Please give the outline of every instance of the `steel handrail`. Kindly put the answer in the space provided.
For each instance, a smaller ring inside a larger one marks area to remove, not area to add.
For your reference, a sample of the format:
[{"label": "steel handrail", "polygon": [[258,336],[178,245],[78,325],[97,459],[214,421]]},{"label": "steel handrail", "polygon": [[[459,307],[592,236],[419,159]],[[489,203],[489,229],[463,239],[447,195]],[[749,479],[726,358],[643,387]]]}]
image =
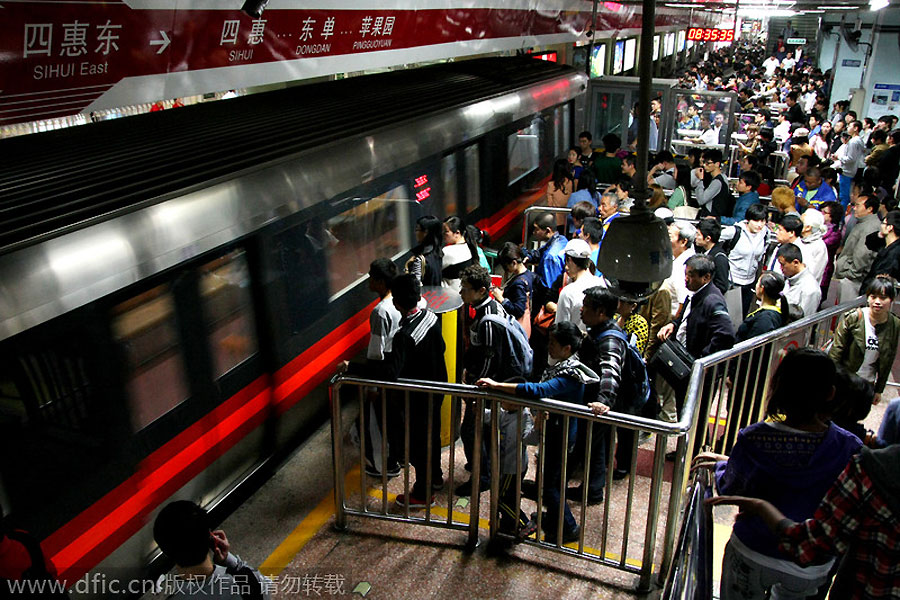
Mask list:
[{"label": "steel handrail", "polygon": [[526,208],[523,212],[522,241],[523,245],[527,243],[529,232],[529,221],[528,214],[535,212],[550,212],[556,214],[567,214],[571,212],[571,208],[565,207],[552,207],[533,205]]},{"label": "steel handrail", "polygon": [[419,392],[498,401],[531,409],[551,411],[558,414],[575,418],[592,420],[602,424],[621,426],[630,429],[636,429],[669,436],[677,436],[687,433],[689,428],[677,424],[619,412],[610,411],[602,415],[596,415],[585,406],[548,398],[530,399],[504,394],[473,385],[408,379],[399,379],[393,382],[343,375],[338,375],[331,380],[336,392],[345,384],[365,385],[401,391]]}]

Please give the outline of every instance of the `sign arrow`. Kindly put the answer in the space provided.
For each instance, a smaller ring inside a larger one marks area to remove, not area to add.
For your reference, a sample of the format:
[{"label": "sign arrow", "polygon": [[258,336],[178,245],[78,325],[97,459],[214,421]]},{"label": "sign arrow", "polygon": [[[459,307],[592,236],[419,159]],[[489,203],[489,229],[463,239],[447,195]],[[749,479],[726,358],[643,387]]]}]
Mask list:
[{"label": "sign arrow", "polygon": [[152,40],[148,43],[152,46],[157,45],[161,47],[157,50],[157,54],[161,54],[168,47],[170,43],[170,39],[164,30],[158,30],[162,37],[162,39],[158,39]]}]

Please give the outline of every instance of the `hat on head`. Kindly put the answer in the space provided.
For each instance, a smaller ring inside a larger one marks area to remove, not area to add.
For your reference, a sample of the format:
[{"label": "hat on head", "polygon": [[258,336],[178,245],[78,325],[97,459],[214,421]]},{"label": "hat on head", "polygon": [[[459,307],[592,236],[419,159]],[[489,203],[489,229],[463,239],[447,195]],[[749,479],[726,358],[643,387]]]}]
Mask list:
[{"label": "hat on head", "polygon": [[793,132],[793,136],[796,137],[808,137],[809,135],[809,130],[801,127],[797,129]]},{"label": "hat on head", "polygon": [[674,222],[674,212],[667,207],[659,207],[654,211],[654,215],[664,221],[668,226]]},{"label": "hat on head", "polygon": [[564,250],[564,254],[573,258],[589,258],[591,254],[591,249],[588,243],[584,240],[576,238],[567,242]]}]

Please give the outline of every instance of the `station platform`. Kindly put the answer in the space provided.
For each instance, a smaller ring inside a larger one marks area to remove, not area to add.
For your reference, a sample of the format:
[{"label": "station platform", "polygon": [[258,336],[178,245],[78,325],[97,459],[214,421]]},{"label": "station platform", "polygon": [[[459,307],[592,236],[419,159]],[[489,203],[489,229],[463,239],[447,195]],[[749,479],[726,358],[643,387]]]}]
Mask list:
[{"label": "station platform", "polygon": [[[636,593],[637,576],[531,545],[518,543],[499,550],[488,545],[489,493],[482,494],[480,508],[480,543],[472,552],[466,549],[466,532],[350,517],[346,531],[335,530],[330,426],[326,423],[299,448],[276,474],[222,524],[234,552],[270,578],[272,598],[345,596],[372,599],[445,598],[601,598],[605,599],[660,598],[661,590]],[[623,519],[629,479],[614,482],[610,499],[608,557],[617,556],[623,537],[616,527]],[[641,444],[634,483],[635,517],[645,514],[653,440]],[[714,592],[717,598],[723,548],[730,534],[735,511],[727,506],[714,510],[715,529]],[[447,519],[447,489],[467,479],[461,442],[454,444],[456,463],[455,482],[446,482],[430,515],[435,519]],[[888,401],[898,396],[897,387],[888,385],[881,403],[874,407],[865,422],[868,429],[877,430]],[[380,479],[367,478],[367,501],[373,509],[382,505]],[[345,487],[351,499],[360,491],[359,465],[345,472]],[[391,512],[402,513],[394,504],[395,495],[403,491],[403,474],[389,482],[388,500]],[[467,520],[469,512],[468,498],[455,498],[455,520]],[[603,504],[589,507],[586,519],[603,519]],[[642,531],[629,533],[629,543],[641,544]],[[451,448],[444,448],[442,454],[445,476]],[[660,515],[660,530],[667,518],[664,505]],[[570,503],[577,521],[581,518],[579,507]],[[666,481],[671,480],[671,462],[666,464]],[[533,503],[523,498],[524,511]],[[352,450],[349,440],[344,439],[347,452]],[[585,536],[585,546],[590,546],[590,536]],[[891,382],[898,380],[896,367]],[[163,597],[147,595],[146,600]]]}]

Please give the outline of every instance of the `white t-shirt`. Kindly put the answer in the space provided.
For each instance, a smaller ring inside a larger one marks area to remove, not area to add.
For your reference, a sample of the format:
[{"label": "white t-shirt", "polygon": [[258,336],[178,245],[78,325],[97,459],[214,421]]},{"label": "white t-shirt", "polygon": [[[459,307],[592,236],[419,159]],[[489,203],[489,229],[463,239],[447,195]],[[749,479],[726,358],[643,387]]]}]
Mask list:
[{"label": "white t-shirt", "polygon": [[[472,256],[471,252],[467,244],[464,242],[443,247],[442,269],[470,260]],[[451,279],[445,277],[443,280],[443,285],[459,293],[461,286],[461,282],[459,278]]]},{"label": "white t-shirt", "polygon": [[401,316],[393,303],[392,297],[390,295],[383,299],[375,306],[370,314],[370,336],[367,351],[367,358],[371,360],[383,360],[386,353],[390,352],[392,348],[392,338],[399,328]]},{"label": "white t-shirt", "polygon": [[605,280],[586,271],[576,281],[571,281],[560,291],[554,323],[569,321],[577,325],[585,333],[586,327],[581,318],[581,310],[586,289],[597,286],[607,287]]},{"label": "white t-shirt", "polygon": [[671,307],[671,316],[673,320],[676,317],[679,306],[691,293],[687,288],[685,282],[685,264],[689,258],[695,254],[694,248],[690,248],[673,260],[672,274],[668,279],[675,291],[672,296]]},{"label": "white t-shirt", "polygon": [[858,376],[872,383],[876,381],[878,370],[879,346],[877,334],[874,326],[870,321],[870,309],[867,307],[862,309],[862,312],[865,325],[865,350],[863,362],[857,373]]}]

